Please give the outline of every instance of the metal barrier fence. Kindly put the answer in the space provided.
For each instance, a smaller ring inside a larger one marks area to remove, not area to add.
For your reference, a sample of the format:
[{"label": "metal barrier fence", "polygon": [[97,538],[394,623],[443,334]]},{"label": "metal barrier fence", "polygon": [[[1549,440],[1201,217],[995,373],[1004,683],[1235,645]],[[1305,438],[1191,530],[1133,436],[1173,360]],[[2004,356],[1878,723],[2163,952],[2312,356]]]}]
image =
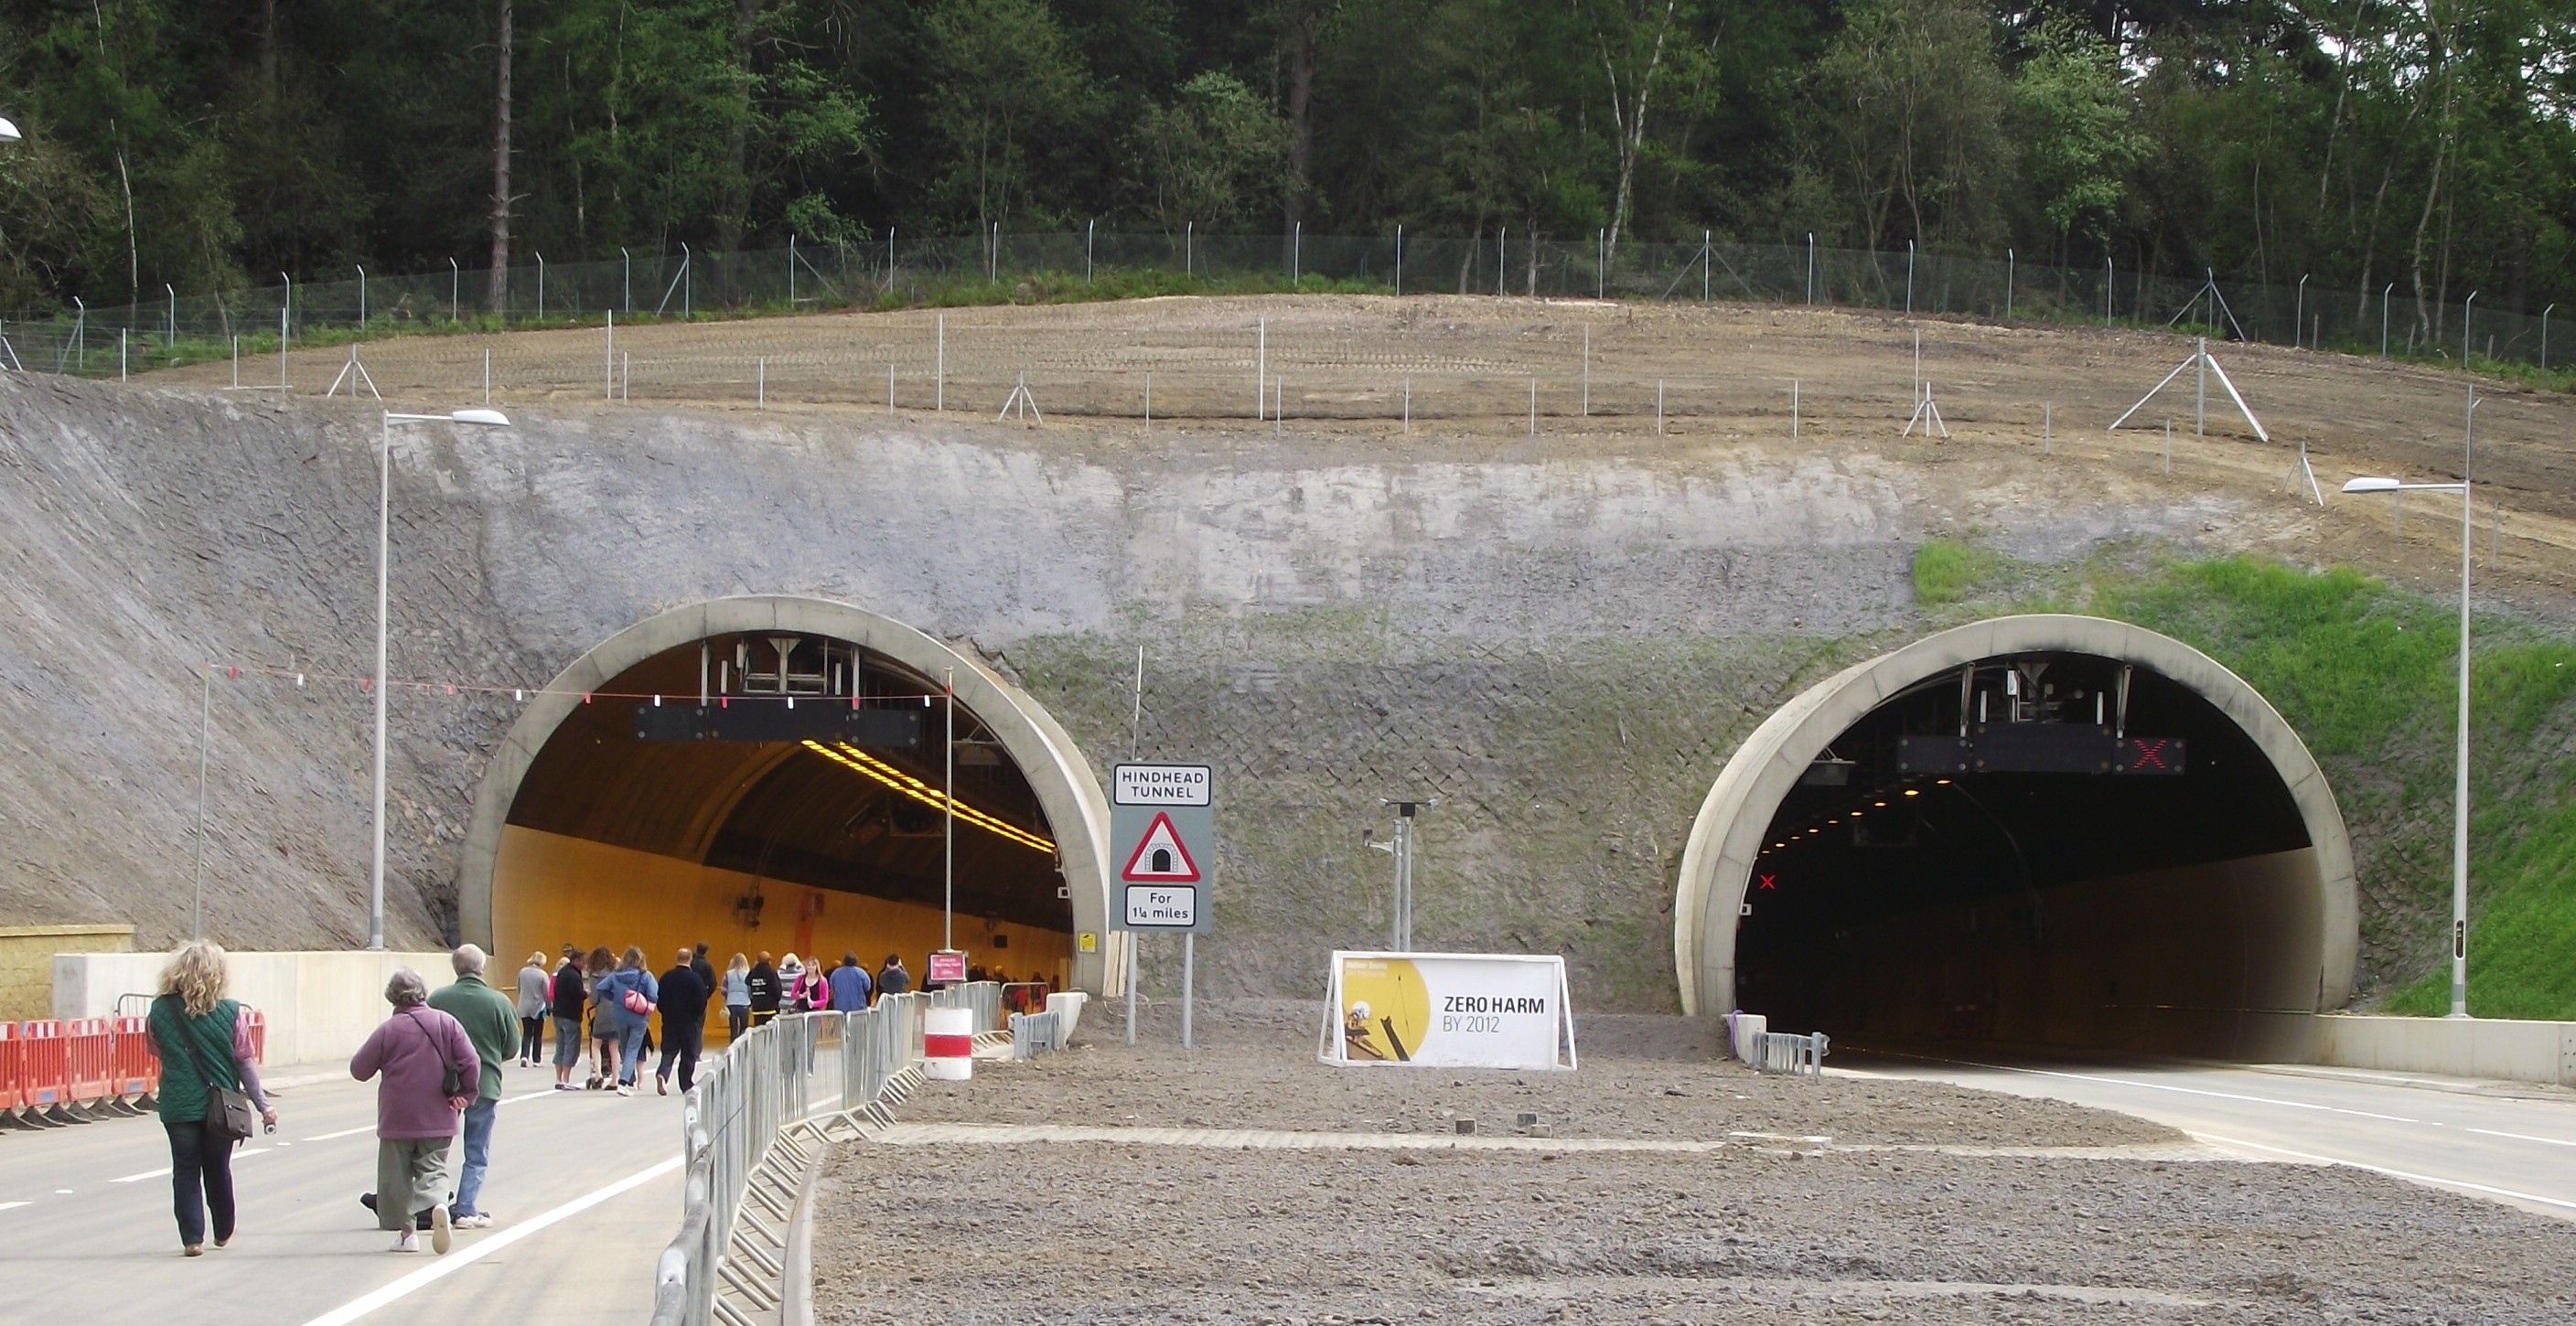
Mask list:
[{"label": "metal barrier fence", "polygon": [[1058,1051],[1065,1048],[1059,1013],[1050,1011],[1038,1013],[1013,1013],[1008,1016],[1014,1060],[1026,1060],[1041,1053]]},{"label": "metal barrier fence", "polygon": [[[1493,237],[1126,234],[1086,231],[886,240],[865,245],[796,243],[778,250],[633,255],[599,261],[513,265],[502,308],[484,307],[487,272],[471,268],[296,283],[134,303],[18,312],[0,321],[0,369],[110,376],[176,363],[275,353],[281,346],[419,330],[642,322],[722,314],[1058,298],[1083,288],[1146,292],[1168,289],[1313,289],[1701,301],[1718,299],[2081,323],[2184,324],[2240,339],[2457,361],[2474,358],[2547,367],[2568,357],[2550,346],[2554,303],[2535,314],[2462,300],[2397,296],[2395,282],[2373,291],[2197,275],[2017,264],[2017,256],[1828,248],[1807,241],[1651,243]],[[261,368],[244,365],[246,384],[265,382]]]},{"label": "metal barrier fence", "polygon": [[[774,1248],[782,1249],[793,1194],[774,1173],[765,1188],[754,1181],[789,1129],[817,1113],[811,1083],[821,1048],[838,1045],[842,1086],[834,1113],[889,1121],[883,1101],[892,1083],[921,1060],[924,1013],[932,1007],[976,1009],[978,1032],[999,1028],[1000,986],[981,981],[934,992],[882,996],[870,1009],[780,1016],[705,1061],[684,1102],[684,1145],[687,1163],[681,1232],[662,1252],[656,1271],[654,1326],[712,1326],[741,1319],[730,1306],[717,1303],[719,1290],[729,1285],[755,1299],[754,1280],[730,1262],[740,1233],[755,1230]],[[749,1257],[761,1274],[773,1279],[781,1272],[776,1258],[756,1252]]]},{"label": "metal barrier fence", "polygon": [[1828,1053],[1828,1037],[1822,1032],[1804,1035],[1763,1032],[1760,1037],[1752,1066],[1759,1071],[1805,1075],[1821,1078],[1822,1061]]}]

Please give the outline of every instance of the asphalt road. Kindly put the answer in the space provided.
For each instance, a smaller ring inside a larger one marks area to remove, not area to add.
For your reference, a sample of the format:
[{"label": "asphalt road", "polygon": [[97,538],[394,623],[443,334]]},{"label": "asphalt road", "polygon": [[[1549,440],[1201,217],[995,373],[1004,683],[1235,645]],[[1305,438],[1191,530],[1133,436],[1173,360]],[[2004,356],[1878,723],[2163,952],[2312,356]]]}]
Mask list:
[{"label": "asphalt road", "polygon": [[341,1080],[275,1089],[280,1129],[237,1148],[233,1165],[241,1215],[232,1246],[183,1259],[173,1215],[166,1136],[154,1118],[119,1119],[42,1133],[0,1133],[0,1316],[23,1321],[229,1321],[319,1326],[366,1320],[441,1326],[508,1320],[644,1320],[650,1313],[653,1265],[681,1215],[680,1095],[553,1092],[551,1069],[509,1069],[493,1142],[492,1169],[480,1204],[498,1218],[491,1229],[458,1232],[451,1254],[397,1254],[356,1197],[374,1186],[374,1085]]},{"label": "asphalt road", "polygon": [[1908,1053],[1834,1048],[1827,1071],[1939,1081],[2114,1110],[2168,1124],[2229,1153],[2257,1160],[2353,1165],[2408,1180],[2482,1196],[2562,1219],[2576,1220],[2576,1097],[2485,1089],[2463,1082],[2335,1070],[2285,1070],[2221,1065],[1991,1058],[1945,1050]]}]

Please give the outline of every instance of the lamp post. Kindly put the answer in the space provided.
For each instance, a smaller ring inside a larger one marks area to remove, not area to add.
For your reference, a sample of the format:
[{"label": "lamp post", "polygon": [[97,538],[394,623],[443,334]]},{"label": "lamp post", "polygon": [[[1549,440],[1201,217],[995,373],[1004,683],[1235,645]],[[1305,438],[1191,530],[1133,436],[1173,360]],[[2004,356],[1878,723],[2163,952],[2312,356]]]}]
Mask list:
[{"label": "lamp post", "polygon": [[2462,553],[2457,712],[2451,1000],[2449,1017],[2468,1018],[2466,998],[2468,905],[2469,777],[2470,599],[2472,493],[2468,478],[2456,483],[2404,483],[2388,477],[2358,477],[2345,483],[2344,493],[2401,493],[2405,491],[2459,492],[2462,499]]},{"label": "lamp post", "polygon": [[385,947],[384,896],[387,739],[386,675],[388,660],[389,508],[390,496],[390,432],[395,424],[442,422],[471,426],[508,427],[511,421],[498,410],[475,408],[444,414],[412,414],[384,412],[380,428],[379,467],[379,536],[377,576],[373,727],[373,816],[368,950],[381,952]]}]

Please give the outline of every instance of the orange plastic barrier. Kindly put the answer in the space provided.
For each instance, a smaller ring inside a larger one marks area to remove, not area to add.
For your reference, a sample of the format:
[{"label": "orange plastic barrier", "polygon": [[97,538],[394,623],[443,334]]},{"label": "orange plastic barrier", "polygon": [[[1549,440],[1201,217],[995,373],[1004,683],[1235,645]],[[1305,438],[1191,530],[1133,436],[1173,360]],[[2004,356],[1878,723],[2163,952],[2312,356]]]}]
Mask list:
[{"label": "orange plastic barrier", "polygon": [[102,1016],[69,1020],[63,1024],[67,1092],[72,1102],[83,1103],[106,1100],[116,1095],[113,1035],[111,1020]]},{"label": "orange plastic barrier", "polygon": [[62,1022],[55,1020],[36,1020],[20,1024],[20,1107],[24,1109],[43,1109],[67,1104],[69,1100],[68,1067],[68,1048]]},{"label": "orange plastic barrier", "polygon": [[0,1112],[14,1112],[23,1105],[23,1070],[19,1024],[0,1022]]},{"label": "orange plastic barrier", "polygon": [[148,1032],[148,1017],[124,1016],[113,1021],[114,1085],[115,1095],[138,1097],[158,1090],[160,1065]]},{"label": "orange plastic barrier", "polygon": [[247,1025],[253,1059],[254,1064],[265,1065],[265,1040],[266,1026],[264,1014],[256,1009],[244,1009],[241,1014]]}]

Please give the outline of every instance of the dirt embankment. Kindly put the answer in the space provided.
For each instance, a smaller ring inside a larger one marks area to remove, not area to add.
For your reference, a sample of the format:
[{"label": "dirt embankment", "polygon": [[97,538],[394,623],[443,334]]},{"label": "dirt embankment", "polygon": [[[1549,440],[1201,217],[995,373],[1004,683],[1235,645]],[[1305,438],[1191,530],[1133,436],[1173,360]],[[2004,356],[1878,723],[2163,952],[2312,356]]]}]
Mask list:
[{"label": "dirt embankment", "polygon": [[[1673,1018],[1591,1019],[1585,1067],[1571,1075],[1329,1069],[1312,1061],[1312,1027],[1273,1005],[1201,1010],[1209,1048],[1184,1056],[1166,1019],[1133,1051],[1116,1042],[1111,1018],[1090,1022],[1077,1049],[1049,1062],[985,1065],[971,1085],[934,1084],[904,1108],[896,1140],[845,1147],[831,1159],[816,1236],[820,1318],[965,1322],[1771,1322],[1777,1320],[2042,1323],[2565,1322],[2576,1312],[2562,1269],[2576,1256],[2576,1228],[2356,1171],[2206,1159],[2165,1128],[2099,1112],[1915,1083],[1770,1079],[1703,1057],[1700,1028]],[[1540,1112],[1564,1146],[1515,1139],[1512,1149],[1453,1146],[1457,1115],[1507,1135],[1520,1110]],[[1134,1140],[1017,1141],[1008,1125],[1116,1125]],[[1296,1130],[1296,1147],[1183,1131],[1213,1128]],[[1373,1137],[1367,1150],[1314,1133]]]}]

